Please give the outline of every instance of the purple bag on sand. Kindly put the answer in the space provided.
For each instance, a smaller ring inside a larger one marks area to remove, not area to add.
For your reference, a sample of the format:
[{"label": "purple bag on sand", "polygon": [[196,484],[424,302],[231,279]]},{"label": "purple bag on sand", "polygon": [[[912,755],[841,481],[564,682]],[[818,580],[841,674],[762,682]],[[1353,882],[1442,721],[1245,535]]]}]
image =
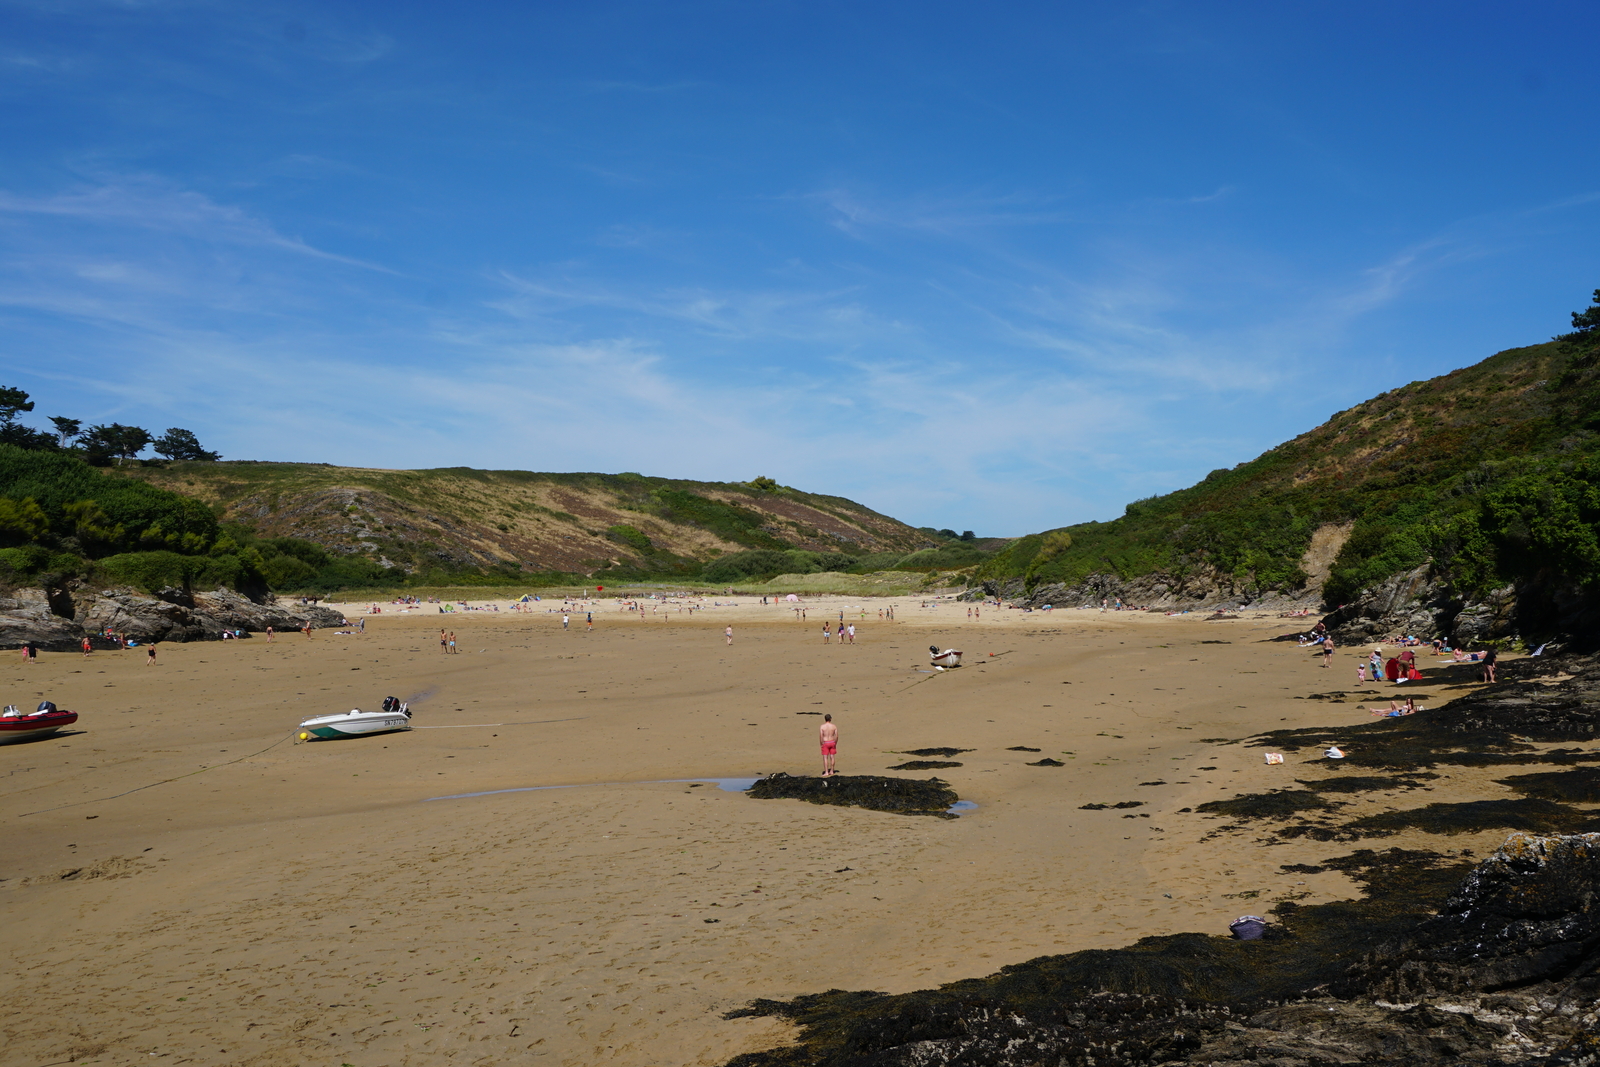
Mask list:
[{"label": "purple bag on sand", "polygon": [[1251,915],[1246,915],[1239,918],[1230,924],[1229,929],[1235,939],[1244,940],[1256,940],[1262,938],[1267,928],[1267,922],[1263,918]]}]

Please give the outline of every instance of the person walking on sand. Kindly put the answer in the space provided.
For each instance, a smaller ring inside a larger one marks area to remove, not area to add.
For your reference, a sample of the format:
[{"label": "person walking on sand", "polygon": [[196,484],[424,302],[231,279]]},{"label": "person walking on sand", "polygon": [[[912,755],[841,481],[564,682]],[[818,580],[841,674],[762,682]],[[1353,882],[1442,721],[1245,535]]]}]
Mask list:
[{"label": "person walking on sand", "polygon": [[146,666],[154,666],[156,662],[157,650],[156,644],[153,642],[147,647],[147,653]]},{"label": "person walking on sand", "polygon": [[831,714],[825,714],[824,721],[820,727],[819,734],[821,753],[823,764],[823,777],[836,776],[835,759],[837,751],[838,733],[837,726],[833,723]]},{"label": "person walking on sand", "polygon": [[822,631],[823,633],[825,645],[831,643],[831,622],[825,621]]},{"label": "person walking on sand", "polygon": [[586,632],[592,632],[593,628],[593,613],[589,611],[586,615]]},{"label": "person walking on sand", "polygon": [[265,634],[267,643],[272,643],[274,638],[274,631],[273,627],[269,625],[266,629]]},{"label": "person walking on sand", "polygon": [[1322,666],[1326,668],[1330,667],[1334,652],[1335,647],[1331,636],[1325,638],[1322,644],[1323,661]]},{"label": "person walking on sand", "polygon": [[81,643],[83,654],[85,658],[89,658],[91,651],[91,643],[89,637],[85,636]]},{"label": "person walking on sand", "polygon": [[567,630],[569,627],[570,616],[564,613],[562,619],[562,624],[563,630]]},{"label": "person walking on sand", "polygon": [[726,645],[731,646],[733,642],[733,629],[730,625],[725,628]]},{"label": "person walking on sand", "polygon": [[447,654],[449,652],[447,636],[445,629],[441,627],[439,642],[442,653]]},{"label": "person walking on sand", "polygon": [[1495,673],[1497,662],[1497,650],[1490,648],[1483,657],[1481,661],[1482,673],[1482,681],[1486,683],[1493,683],[1495,679]]},{"label": "person walking on sand", "polygon": [[853,645],[855,640],[856,632],[856,628],[853,623],[848,625],[847,630],[849,643]]},{"label": "person walking on sand", "polygon": [[457,647],[456,637],[452,630],[448,636],[448,644],[447,653],[453,655],[458,654]]}]

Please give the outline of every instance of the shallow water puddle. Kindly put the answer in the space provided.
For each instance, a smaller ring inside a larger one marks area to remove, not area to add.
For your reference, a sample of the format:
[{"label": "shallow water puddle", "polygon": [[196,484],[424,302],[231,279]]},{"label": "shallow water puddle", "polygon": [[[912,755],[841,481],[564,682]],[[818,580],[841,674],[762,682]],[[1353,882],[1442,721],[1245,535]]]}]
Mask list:
[{"label": "shallow water puddle", "polygon": [[[722,791],[741,793],[749,790],[759,778],[755,777],[730,777],[720,778],[649,780],[633,782],[608,782],[509,788],[453,794],[427,798],[423,802],[457,799],[463,799],[511,793],[604,786],[655,784],[683,784],[714,783]],[[953,815],[977,810],[978,806],[974,801],[959,800],[946,810]]]}]

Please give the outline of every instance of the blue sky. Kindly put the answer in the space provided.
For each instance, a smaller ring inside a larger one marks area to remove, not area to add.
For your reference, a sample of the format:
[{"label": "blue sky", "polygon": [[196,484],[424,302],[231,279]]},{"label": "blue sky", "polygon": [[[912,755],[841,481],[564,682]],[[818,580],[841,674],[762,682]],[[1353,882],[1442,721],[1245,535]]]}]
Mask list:
[{"label": "blue sky", "polygon": [[450,466],[619,471],[735,481],[763,474],[806,489],[847,495],[912,523],[1009,535],[1120,514],[1124,504],[1245,460],[1375,393],[1559,333],[1600,283],[1594,3],[699,3],[352,4],[0,0],[0,382],[34,394],[35,414],[190,429],[229,458],[289,459],[384,467]]}]

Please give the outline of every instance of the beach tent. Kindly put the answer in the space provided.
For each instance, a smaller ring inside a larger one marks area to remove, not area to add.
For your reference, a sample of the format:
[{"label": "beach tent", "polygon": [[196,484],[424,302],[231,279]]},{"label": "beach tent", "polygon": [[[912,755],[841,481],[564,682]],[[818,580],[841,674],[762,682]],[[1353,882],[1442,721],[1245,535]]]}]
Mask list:
[{"label": "beach tent", "polygon": [[799,598],[794,594],[788,594],[785,598],[787,602],[794,603],[799,603]]}]

